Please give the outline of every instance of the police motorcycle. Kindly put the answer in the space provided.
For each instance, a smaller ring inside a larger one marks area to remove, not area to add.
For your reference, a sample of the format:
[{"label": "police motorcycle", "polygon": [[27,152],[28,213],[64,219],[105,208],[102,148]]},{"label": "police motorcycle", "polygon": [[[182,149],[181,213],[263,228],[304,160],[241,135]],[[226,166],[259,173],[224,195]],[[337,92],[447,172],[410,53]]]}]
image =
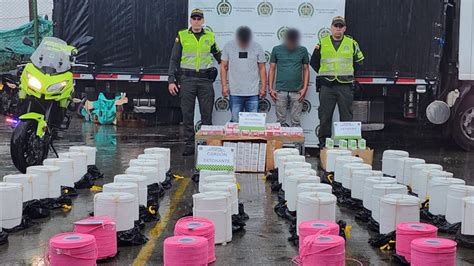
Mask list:
[{"label": "police motorcycle", "polygon": [[[14,128],[11,138],[10,149],[12,160],[15,166],[20,172],[25,173],[27,167],[42,164],[43,160],[47,158],[50,146],[57,157],[57,153],[53,145],[53,140],[59,130],[68,130],[71,119],[69,112],[74,87],[72,67],[87,67],[87,65],[75,63],[78,48],[89,44],[93,39],[92,37],[83,37],[71,45],[58,38],[52,37],[45,37],[30,58],[31,62],[24,65],[20,78],[18,96],[20,100],[19,107],[19,117],[12,119],[11,123]],[[33,46],[31,39],[25,38],[22,43],[29,46]]]}]

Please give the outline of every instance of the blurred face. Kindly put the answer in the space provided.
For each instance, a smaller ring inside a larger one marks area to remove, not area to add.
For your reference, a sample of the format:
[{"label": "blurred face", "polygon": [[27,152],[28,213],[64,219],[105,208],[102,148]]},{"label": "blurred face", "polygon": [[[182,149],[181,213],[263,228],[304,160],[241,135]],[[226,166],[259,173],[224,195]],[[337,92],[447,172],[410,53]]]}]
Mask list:
[{"label": "blurred face", "polygon": [[290,30],[292,31],[287,32],[287,34],[285,38],[285,43],[288,49],[292,50],[298,47],[299,45],[300,40],[300,36],[298,32],[296,31]]},{"label": "blurred face", "polygon": [[331,28],[332,35],[334,39],[341,39],[343,36],[346,30],[346,26],[344,26],[341,24],[334,24],[336,25],[332,25]]},{"label": "blurred face", "polygon": [[296,48],[297,47],[299,42],[296,40],[286,40],[285,43],[288,49],[292,50]]},{"label": "blurred face", "polygon": [[238,29],[237,33],[236,34],[236,38],[240,47],[245,48],[247,48],[249,45],[252,38],[252,34],[250,30],[244,29]]},{"label": "blurred face", "polygon": [[195,16],[190,18],[190,23],[193,30],[194,31],[200,31],[202,28],[204,23],[204,19],[198,16]]},{"label": "blurred face", "polygon": [[238,41],[239,46],[243,48],[247,48],[249,45],[249,41],[239,40]]}]

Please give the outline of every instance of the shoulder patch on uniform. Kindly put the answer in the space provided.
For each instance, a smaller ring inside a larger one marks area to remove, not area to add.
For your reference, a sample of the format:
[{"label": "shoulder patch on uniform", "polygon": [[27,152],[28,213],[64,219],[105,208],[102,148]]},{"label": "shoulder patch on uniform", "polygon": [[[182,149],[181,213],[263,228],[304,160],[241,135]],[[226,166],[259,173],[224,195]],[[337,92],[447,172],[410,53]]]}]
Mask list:
[{"label": "shoulder patch on uniform", "polygon": [[320,44],[316,44],[314,48],[317,50],[321,49],[320,48]]}]

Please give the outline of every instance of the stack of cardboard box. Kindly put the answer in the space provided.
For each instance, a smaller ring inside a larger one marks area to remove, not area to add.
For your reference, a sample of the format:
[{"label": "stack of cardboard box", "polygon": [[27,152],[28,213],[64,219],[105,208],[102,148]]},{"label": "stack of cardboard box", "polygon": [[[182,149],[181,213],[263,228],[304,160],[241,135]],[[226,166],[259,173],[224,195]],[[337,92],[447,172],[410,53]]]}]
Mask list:
[{"label": "stack of cardboard box", "polygon": [[222,144],[226,147],[233,147],[236,149],[235,162],[237,172],[265,172],[266,152],[267,143],[247,142],[225,142]]}]

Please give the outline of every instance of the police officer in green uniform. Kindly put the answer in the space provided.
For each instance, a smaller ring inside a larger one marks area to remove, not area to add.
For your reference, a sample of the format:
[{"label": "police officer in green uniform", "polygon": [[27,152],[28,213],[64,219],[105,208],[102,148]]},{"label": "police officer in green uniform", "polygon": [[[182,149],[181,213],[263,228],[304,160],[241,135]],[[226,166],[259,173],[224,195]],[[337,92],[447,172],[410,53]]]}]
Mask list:
[{"label": "police officer in green uniform", "polygon": [[215,42],[215,38],[213,32],[208,31],[203,28],[204,20],[203,10],[195,9],[191,11],[190,21],[191,27],[178,32],[172,51],[168,73],[169,77],[168,81],[169,83],[168,89],[171,95],[175,96],[179,95],[181,103],[181,109],[183,117],[184,132],[184,136],[186,144],[183,156],[194,155],[194,113],[196,96],[198,100],[201,116],[201,121],[203,125],[212,125],[212,113],[214,102],[214,96],[213,83],[217,75],[217,69],[213,67],[213,56],[219,64],[221,59],[221,53]]},{"label": "police officer in green uniform", "polygon": [[331,137],[332,119],[336,103],[338,107],[341,121],[352,121],[353,117],[352,108],[353,97],[354,65],[362,65],[364,57],[357,42],[351,37],[344,34],[346,30],[346,22],[343,17],[337,16],[332,20],[331,31],[331,35],[321,39],[319,44],[316,45],[311,58],[310,64],[314,70],[318,73],[316,84],[319,91],[319,97],[320,101],[319,112],[320,125],[319,134],[320,147],[324,147],[326,137]]}]

